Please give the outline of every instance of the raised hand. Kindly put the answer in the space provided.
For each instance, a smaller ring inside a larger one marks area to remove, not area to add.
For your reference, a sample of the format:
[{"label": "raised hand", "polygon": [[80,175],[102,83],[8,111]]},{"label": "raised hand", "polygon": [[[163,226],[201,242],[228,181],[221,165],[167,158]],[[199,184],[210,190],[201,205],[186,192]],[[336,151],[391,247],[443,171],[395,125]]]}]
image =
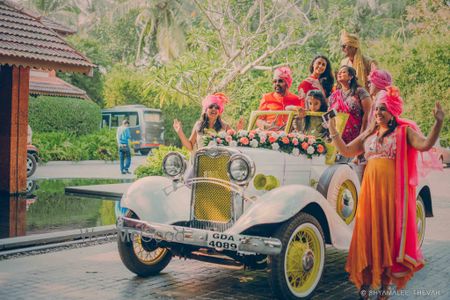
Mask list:
[{"label": "raised hand", "polygon": [[174,129],[176,133],[178,133],[182,131],[182,125],[180,121],[176,119],[174,119],[173,126]]},{"label": "raised hand", "polygon": [[245,121],[243,116],[241,116],[241,117],[238,121],[237,126],[236,124],[236,129],[237,131],[242,130],[244,129]]},{"label": "raised hand", "polygon": [[436,121],[441,122],[443,121],[445,115],[440,103],[438,102],[436,102],[433,110],[433,114],[436,120]]},{"label": "raised hand", "polygon": [[304,118],[306,115],[306,110],[302,107],[301,107],[296,111],[298,112],[298,116],[301,118]]}]

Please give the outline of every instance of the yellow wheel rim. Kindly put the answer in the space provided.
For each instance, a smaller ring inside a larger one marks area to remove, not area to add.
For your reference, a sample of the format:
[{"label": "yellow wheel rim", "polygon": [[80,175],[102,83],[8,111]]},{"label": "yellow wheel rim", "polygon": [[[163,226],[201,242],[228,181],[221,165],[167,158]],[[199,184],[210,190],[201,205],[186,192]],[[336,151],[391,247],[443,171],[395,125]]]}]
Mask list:
[{"label": "yellow wheel rim", "polygon": [[132,236],[133,242],[133,250],[137,258],[143,263],[147,265],[154,265],[161,261],[165,256],[168,250],[165,248],[157,248],[157,249],[153,251],[146,251],[142,245],[142,240],[141,236],[137,235],[134,236]]},{"label": "yellow wheel rim", "polygon": [[324,257],[324,250],[323,241],[317,228],[311,224],[305,223],[298,227],[292,236],[287,247],[285,258],[285,275],[288,286],[291,291],[298,296],[307,295],[315,288],[320,278],[323,269]]},{"label": "yellow wheel rim", "polygon": [[419,245],[419,247],[422,243],[424,238],[425,230],[425,211],[423,203],[420,199],[421,199],[419,195],[419,197],[416,201],[416,222]]},{"label": "yellow wheel rim", "polygon": [[353,220],[355,216],[356,212],[357,202],[357,191],[355,186],[352,181],[347,180],[340,186],[337,198],[336,208],[338,215],[347,223],[345,224],[350,224]]}]

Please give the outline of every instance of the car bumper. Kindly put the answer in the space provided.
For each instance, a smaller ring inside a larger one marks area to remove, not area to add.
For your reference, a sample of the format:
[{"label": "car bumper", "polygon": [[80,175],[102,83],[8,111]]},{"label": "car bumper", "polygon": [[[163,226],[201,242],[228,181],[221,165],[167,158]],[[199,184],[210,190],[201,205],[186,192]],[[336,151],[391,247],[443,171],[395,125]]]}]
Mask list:
[{"label": "car bumper", "polygon": [[236,234],[230,234],[194,228],[172,225],[152,223],[120,216],[117,221],[117,229],[122,232],[136,234],[148,239],[155,239],[157,242],[164,241],[169,243],[184,244],[206,248],[211,248],[220,251],[226,250],[251,254],[255,253],[267,255],[277,255],[281,252],[282,244],[280,239]]}]

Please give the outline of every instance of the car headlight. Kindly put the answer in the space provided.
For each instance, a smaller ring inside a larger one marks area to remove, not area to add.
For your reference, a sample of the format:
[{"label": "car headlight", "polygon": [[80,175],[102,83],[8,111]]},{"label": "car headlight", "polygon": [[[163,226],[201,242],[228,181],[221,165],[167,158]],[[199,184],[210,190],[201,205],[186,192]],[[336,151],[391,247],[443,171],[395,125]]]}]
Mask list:
[{"label": "car headlight", "polygon": [[186,161],[184,157],[184,156],[179,153],[175,152],[170,152],[164,157],[163,162],[163,171],[167,176],[172,177],[176,179],[182,176],[184,173],[186,169]]},{"label": "car headlight", "polygon": [[253,176],[255,169],[254,162],[249,158],[245,155],[241,154],[234,154],[230,159],[228,166],[228,174],[230,178],[238,184],[243,185],[247,184]]}]

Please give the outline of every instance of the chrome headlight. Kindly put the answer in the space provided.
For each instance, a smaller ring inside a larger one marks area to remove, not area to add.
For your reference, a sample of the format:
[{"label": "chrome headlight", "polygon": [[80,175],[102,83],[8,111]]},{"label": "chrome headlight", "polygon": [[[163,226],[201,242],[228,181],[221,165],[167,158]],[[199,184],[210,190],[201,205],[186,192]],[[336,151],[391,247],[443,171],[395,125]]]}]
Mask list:
[{"label": "chrome headlight", "polygon": [[245,185],[250,181],[254,174],[255,169],[254,162],[247,156],[243,154],[234,154],[230,159],[228,163],[228,174],[231,180],[235,181],[238,185]]},{"label": "chrome headlight", "polygon": [[186,169],[186,161],[184,157],[184,156],[177,152],[169,152],[164,158],[162,168],[163,166],[163,171],[166,175],[175,179],[177,179],[181,177],[184,173]]}]

